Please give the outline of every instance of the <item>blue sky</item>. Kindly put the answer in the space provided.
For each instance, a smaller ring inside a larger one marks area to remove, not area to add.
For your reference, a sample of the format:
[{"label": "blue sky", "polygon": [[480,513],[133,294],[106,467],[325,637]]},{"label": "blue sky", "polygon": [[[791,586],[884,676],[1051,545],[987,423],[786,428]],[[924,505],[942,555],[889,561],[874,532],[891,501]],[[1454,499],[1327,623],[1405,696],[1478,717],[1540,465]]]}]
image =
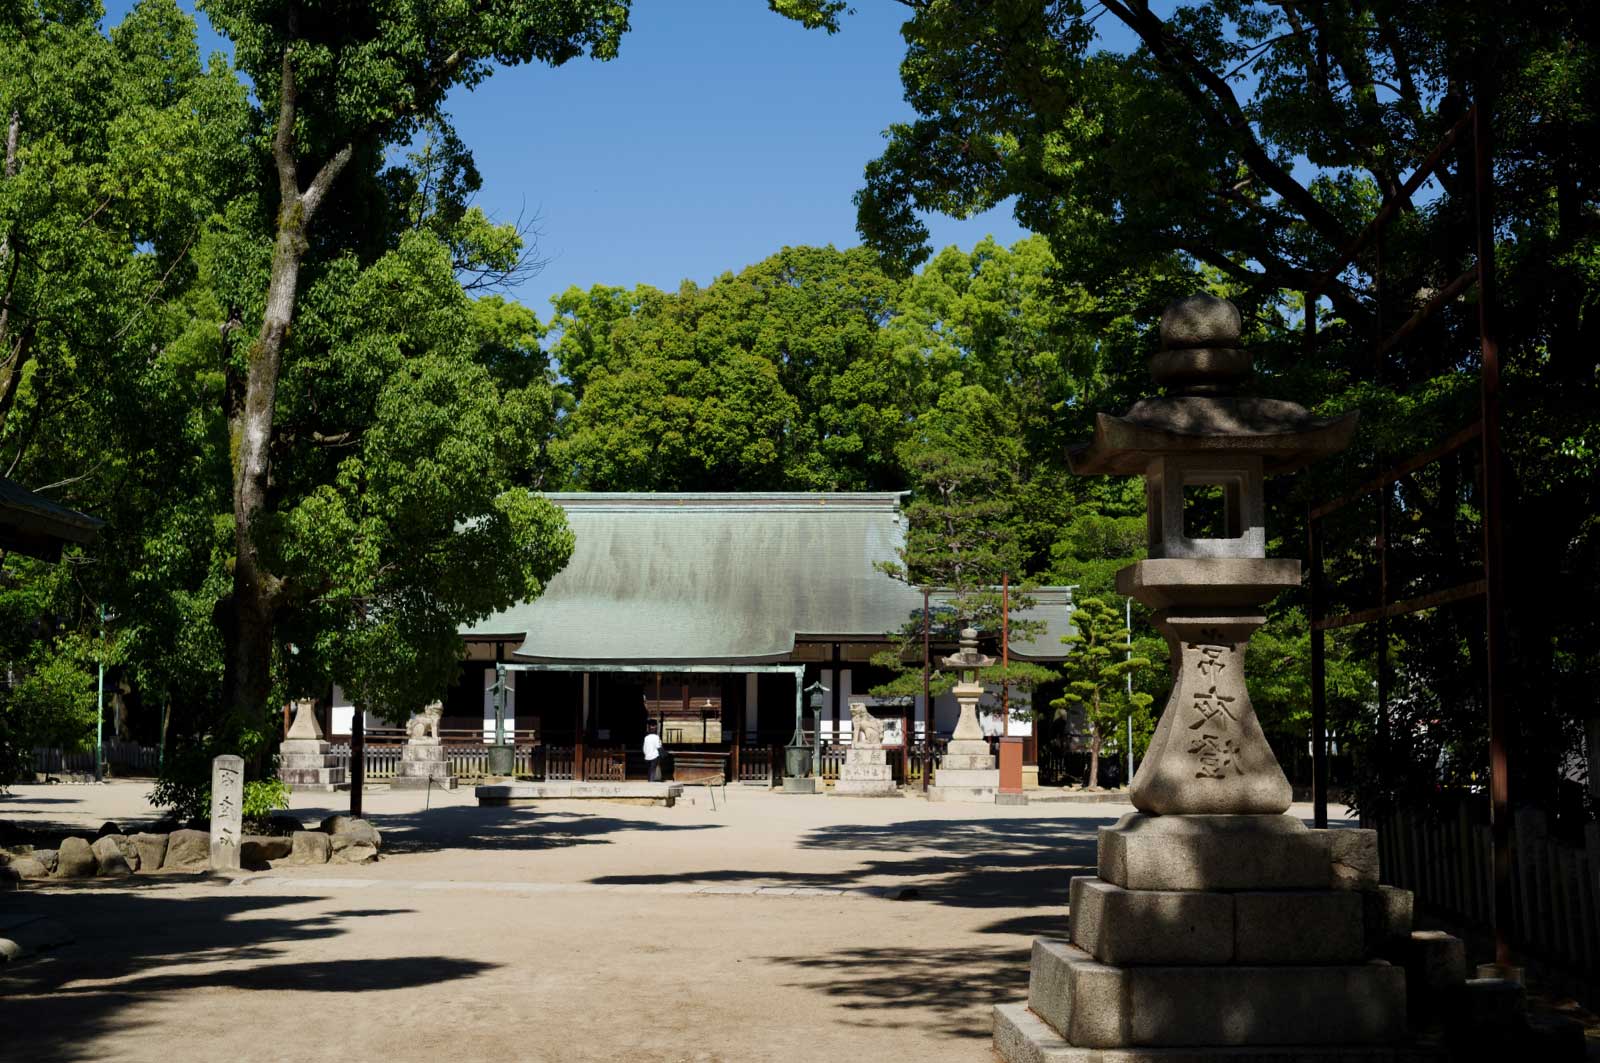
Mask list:
[{"label": "blue sky", "polygon": [[[761,0],[640,0],[619,58],[609,63],[576,61],[558,69],[528,67],[502,71],[472,93],[457,92],[450,107],[485,179],[479,203],[492,213],[511,218],[523,209],[540,214],[547,268],[518,294],[538,310],[569,285],[646,283],[672,289],[685,277],[700,283],[760,260],[786,244],[858,244],[852,194],[860,185],[864,165],[881,151],[888,124],[913,117],[902,96],[897,67],[905,49],[897,31],[907,9],[888,0],[863,0],[840,33],[831,37],[772,15]],[[1005,206],[973,220],[930,219],[936,244],[972,245],[988,233],[1008,242],[1025,235]]]},{"label": "blue sky", "polygon": [[[606,63],[576,60],[559,69],[531,66],[500,70],[474,91],[455,93],[449,107],[484,176],[478,204],[499,220],[538,215],[545,269],[514,294],[545,317],[551,296],[573,285],[646,283],[671,290],[686,278],[704,284],[792,244],[856,245],[852,197],[889,124],[914,117],[903,99],[897,69],[905,49],[898,30],[908,10],[892,0],[859,0],[837,35],[806,30],[769,12],[764,0],[637,0],[619,59]],[[988,233],[1008,243],[1025,235],[1006,204],[974,219],[928,218],[934,245],[970,247]],[[202,20],[202,49],[227,47]],[[117,20],[129,4],[112,1],[110,19]]]}]

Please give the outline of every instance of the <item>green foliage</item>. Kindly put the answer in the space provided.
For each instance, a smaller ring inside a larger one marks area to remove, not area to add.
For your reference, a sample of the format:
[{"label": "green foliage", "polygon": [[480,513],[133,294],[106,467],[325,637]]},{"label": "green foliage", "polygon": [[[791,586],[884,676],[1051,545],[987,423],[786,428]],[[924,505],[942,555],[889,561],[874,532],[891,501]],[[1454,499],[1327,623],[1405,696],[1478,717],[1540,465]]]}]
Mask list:
[{"label": "green foliage", "polygon": [[1120,736],[1130,718],[1134,726],[1136,751],[1143,751],[1155,726],[1150,709],[1154,699],[1150,694],[1129,688],[1128,681],[1151,671],[1150,658],[1132,655],[1130,632],[1118,610],[1100,598],[1090,597],[1077,601],[1071,615],[1074,631],[1061,639],[1071,649],[1061,668],[1067,685],[1059,698],[1050,702],[1059,719],[1070,720],[1074,714],[1080,715],[1090,754],[1089,787],[1098,786],[1099,757],[1108,737]]},{"label": "green foliage", "polygon": [[[1476,261],[1472,136],[1460,137],[1428,192],[1403,203],[1377,242],[1331,280],[1319,304],[1316,348],[1305,351],[1300,327],[1308,281],[1326,269],[1474,101],[1491,115],[1498,293],[1490,315],[1504,364],[1509,500],[1504,508],[1510,685],[1522,706],[1512,789],[1551,804],[1593,708],[1590,677],[1600,658],[1600,628],[1586,603],[1595,597],[1600,379],[1594,372],[1600,159],[1588,147],[1600,131],[1600,56],[1584,4],[1503,5],[1476,12],[1379,0],[1323,7],[1241,0],[1173,5],[927,1],[911,8],[901,75],[916,119],[894,125],[857,198],[860,231],[897,276],[931,259],[920,210],[966,217],[1010,199],[1021,222],[1048,240],[1062,285],[1147,330],[1164,301],[1200,287],[1235,298],[1244,313],[1259,392],[1301,399],[1324,414],[1360,408],[1362,423],[1353,449],[1269,491],[1268,523],[1279,555],[1300,554],[1307,503],[1337,497],[1403,458],[1436,446],[1478,415],[1477,294],[1444,305],[1406,341],[1375,357],[1373,345]],[[1481,783],[1482,612],[1462,605],[1390,625],[1393,698],[1382,721],[1373,697],[1377,631],[1364,629],[1347,641],[1348,657],[1330,666],[1330,723],[1363,763],[1365,796],[1382,799],[1437,785],[1442,764],[1454,785]],[[1471,449],[1399,481],[1391,499],[1391,578],[1417,596],[1474,579],[1481,533],[1477,457]],[[1265,714],[1290,731],[1302,725],[1305,666],[1304,637],[1289,637],[1303,594],[1281,600],[1254,656],[1281,666],[1261,681]],[[1376,604],[1371,506],[1333,522],[1325,553],[1336,611]],[[1125,345],[1106,365],[1106,391],[1077,411],[1119,411],[1145,383],[1140,360]],[[1109,565],[1073,564],[1069,545],[1051,566],[1092,587],[1106,587]],[[1108,50],[1096,34],[1113,21],[1136,42],[1126,53]]]},{"label": "green foliage", "polygon": [[[207,749],[189,748],[168,755],[162,775],[146,798],[152,806],[165,810],[170,817],[181,823],[210,820],[212,756]],[[247,779],[243,785],[242,818],[247,821],[265,819],[275,812],[289,807],[289,788],[273,774],[261,778]]]}]

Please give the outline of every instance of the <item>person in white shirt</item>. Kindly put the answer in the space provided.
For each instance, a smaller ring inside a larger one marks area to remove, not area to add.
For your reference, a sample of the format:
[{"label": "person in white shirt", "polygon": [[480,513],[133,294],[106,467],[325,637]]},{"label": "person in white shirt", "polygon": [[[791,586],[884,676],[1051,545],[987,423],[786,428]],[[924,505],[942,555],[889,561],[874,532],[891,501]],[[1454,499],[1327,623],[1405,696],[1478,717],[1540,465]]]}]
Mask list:
[{"label": "person in white shirt", "polygon": [[657,731],[657,724],[654,720],[647,722],[647,733],[643,740],[643,754],[647,765],[649,782],[661,782],[661,753],[662,743]]}]

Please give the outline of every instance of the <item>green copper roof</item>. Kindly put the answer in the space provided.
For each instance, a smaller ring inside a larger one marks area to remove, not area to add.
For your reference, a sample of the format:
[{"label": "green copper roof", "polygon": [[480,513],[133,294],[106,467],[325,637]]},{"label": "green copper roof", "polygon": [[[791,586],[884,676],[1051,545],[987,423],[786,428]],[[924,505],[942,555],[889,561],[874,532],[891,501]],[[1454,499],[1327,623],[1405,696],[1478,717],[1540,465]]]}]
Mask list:
[{"label": "green copper roof", "polygon": [[[511,607],[463,632],[470,637],[522,637],[517,659],[542,662],[647,663],[750,663],[783,659],[793,651],[797,637],[874,638],[899,627],[921,610],[921,593],[881,572],[876,563],[895,559],[904,537],[900,493],[553,493],[545,496],[563,508],[576,539],[572,558],[539,599]],[[1065,609],[1047,609],[1061,614],[1060,630],[1041,639],[1040,656],[1060,658]]]}]

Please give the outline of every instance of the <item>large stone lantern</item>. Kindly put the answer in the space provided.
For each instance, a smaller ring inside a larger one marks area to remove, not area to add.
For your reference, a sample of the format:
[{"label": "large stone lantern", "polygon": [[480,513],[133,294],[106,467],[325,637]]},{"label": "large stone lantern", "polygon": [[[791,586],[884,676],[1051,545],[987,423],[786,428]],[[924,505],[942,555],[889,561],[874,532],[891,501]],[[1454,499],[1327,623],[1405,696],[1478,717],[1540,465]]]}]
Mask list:
[{"label": "large stone lantern", "polygon": [[1098,415],[1093,440],[1071,456],[1074,473],[1144,476],[1147,490],[1149,557],[1118,572],[1118,588],[1148,606],[1171,651],[1173,688],[1130,794],[1137,811],[1098,832],[1098,874],[1071,880],[1069,937],[1035,939],[1027,1005],[1001,1005],[995,1011],[995,1048],[1006,1061],[1105,1058],[1133,1060],[1178,1058],[1230,1063],[1261,1059],[1390,1059],[1406,1028],[1406,971],[1377,957],[1409,932],[1409,897],[1378,885],[1376,833],[1368,830],[1312,830],[1286,812],[1293,796],[1252,709],[1244,673],[1246,645],[1273,596],[1299,583],[1299,561],[1266,558],[1262,480],[1347,446],[1355,426],[1355,414],[1324,421],[1293,402],[1240,395],[1251,357],[1239,348],[1240,316],[1231,303],[1200,294],[1171,304],[1161,319],[1161,349],[1150,360],[1151,376],[1168,394],[1139,401],[1124,416]]},{"label": "large stone lantern", "polygon": [[1148,558],[1118,572],[1118,590],[1153,609],[1155,625],[1168,641],[1174,677],[1171,694],[1130,792],[1135,808],[1150,814],[1281,814],[1290,806],[1292,791],[1259,726],[1244,680],[1245,648],[1252,633],[1264,622],[1263,605],[1301,580],[1298,560],[1266,558],[1262,477],[1284,472],[1349,445],[1357,415],[1321,420],[1293,402],[1235,394],[1252,363],[1248,352],[1239,349],[1240,315],[1231,302],[1198,294],[1169,305],[1161,320],[1162,349],[1150,359],[1151,376],[1170,394],[1137,402],[1123,417],[1099,414],[1092,443],[1071,457],[1075,474],[1143,475],[1146,481]]},{"label": "large stone lantern", "polygon": [[958,652],[941,660],[941,666],[956,672],[960,679],[951,690],[959,705],[959,717],[951,739],[935,773],[934,784],[927,792],[928,800],[975,803],[995,803],[999,789],[999,772],[978,718],[977,707],[984,690],[978,679],[979,671],[995,664],[995,659],[978,651],[978,632],[970,626],[961,632]]}]

